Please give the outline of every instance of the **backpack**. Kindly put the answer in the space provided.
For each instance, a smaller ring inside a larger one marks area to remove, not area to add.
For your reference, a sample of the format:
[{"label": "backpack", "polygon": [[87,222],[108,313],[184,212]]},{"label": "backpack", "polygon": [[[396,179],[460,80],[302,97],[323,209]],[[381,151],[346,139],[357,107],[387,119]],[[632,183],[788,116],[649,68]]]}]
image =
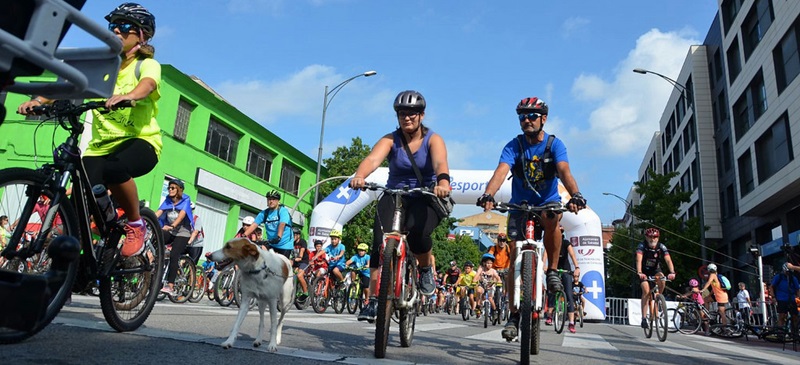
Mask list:
[{"label": "backpack", "polygon": [[[554,159],[551,152],[551,147],[556,136],[551,134],[548,138],[542,158],[543,163],[542,167],[545,180],[552,180],[556,175],[556,167]],[[519,134],[516,139],[520,149],[515,162],[512,173],[512,177],[525,178],[523,169],[524,161],[523,134]]]},{"label": "backpack", "polygon": [[726,290],[731,290],[732,287],[730,282],[728,279],[728,278],[721,274],[718,274],[718,278],[722,287]]}]

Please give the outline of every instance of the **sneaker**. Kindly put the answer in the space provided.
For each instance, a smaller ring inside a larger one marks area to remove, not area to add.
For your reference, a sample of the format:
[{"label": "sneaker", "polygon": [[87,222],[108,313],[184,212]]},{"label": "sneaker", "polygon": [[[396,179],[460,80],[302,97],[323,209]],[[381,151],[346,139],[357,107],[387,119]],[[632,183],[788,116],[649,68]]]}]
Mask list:
[{"label": "sneaker", "polygon": [[547,289],[549,292],[553,293],[557,291],[563,291],[563,287],[560,276],[556,270],[548,270],[546,275]]},{"label": "sneaker", "polygon": [[649,324],[646,318],[642,318],[641,326],[644,330],[645,329],[649,327]]},{"label": "sneaker", "polygon": [[429,265],[428,267],[420,267],[419,271],[420,271],[421,276],[419,284],[419,288],[422,295],[432,295],[434,292],[436,287],[432,269]]},{"label": "sneaker", "polygon": [[144,225],[138,226],[131,226],[130,224],[126,224],[124,228],[125,234],[125,240],[120,254],[124,257],[129,257],[138,255],[142,253],[144,249],[144,237],[146,232],[146,228]]},{"label": "sneaker", "polygon": [[545,321],[545,325],[549,326],[552,325],[553,321],[552,318],[548,317]]},{"label": "sneaker", "polygon": [[161,288],[160,292],[163,293],[164,293],[170,296],[174,296],[176,293],[174,289],[168,286],[165,286]]},{"label": "sneaker", "polygon": [[307,299],[309,296],[310,295],[306,292],[304,292],[300,294],[300,299],[303,300]]},{"label": "sneaker", "polygon": [[572,333],[576,333],[575,324],[569,324],[568,327],[569,332]]},{"label": "sneaker", "polygon": [[501,332],[502,337],[508,341],[510,341],[517,337],[518,328],[519,324],[519,312],[509,314],[509,319]]},{"label": "sneaker", "polygon": [[374,323],[376,315],[377,309],[377,304],[378,304],[376,299],[370,299],[368,304],[362,308],[357,318],[360,321],[368,321],[368,323]]}]

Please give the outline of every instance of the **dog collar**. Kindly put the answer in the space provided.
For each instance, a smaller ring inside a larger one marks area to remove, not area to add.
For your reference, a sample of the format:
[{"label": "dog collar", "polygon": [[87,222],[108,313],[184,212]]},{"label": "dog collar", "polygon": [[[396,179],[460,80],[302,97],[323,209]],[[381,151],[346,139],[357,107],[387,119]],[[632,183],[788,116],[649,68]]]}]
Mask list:
[{"label": "dog collar", "polygon": [[261,272],[266,270],[268,274],[271,270],[269,270],[265,262],[263,265],[260,269],[252,270],[247,271],[247,274],[254,275],[258,274]]}]

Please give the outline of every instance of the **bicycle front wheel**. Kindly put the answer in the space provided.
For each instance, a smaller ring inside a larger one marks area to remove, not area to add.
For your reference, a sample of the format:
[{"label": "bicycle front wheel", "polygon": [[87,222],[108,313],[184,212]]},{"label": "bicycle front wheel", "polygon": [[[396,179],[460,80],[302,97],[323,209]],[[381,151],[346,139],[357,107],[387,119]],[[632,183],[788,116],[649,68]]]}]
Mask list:
[{"label": "bicycle front wheel", "polygon": [[201,267],[198,266],[195,271],[195,278],[193,288],[188,300],[192,303],[198,303],[202,298],[205,293],[205,289],[207,285],[207,280]]},{"label": "bicycle front wheel", "polygon": [[[0,171],[0,213],[8,216],[10,223],[22,216],[26,204],[32,207],[36,204],[44,204],[49,212],[54,206],[52,200],[54,193],[44,188],[44,184],[47,179],[45,175],[34,170],[21,168],[11,168]],[[49,284],[51,294],[46,304],[42,304],[45,308],[42,313],[37,313],[29,318],[20,318],[25,324],[24,329],[13,329],[9,327],[0,327],[0,344],[17,343],[36,334],[48,325],[58,314],[69,297],[78,272],[79,260],[75,260],[67,266],[58,279]],[[32,215],[28,221],[17,222],[17,226],[25,230],[20,240],[8,242],[10,246],[25,249],[33,243],[34,238],[46,233],[47,239],[43,251],[39,253],[40,261],[49,262],[48,243],[58,235],[75,237],[80,241],[77,216],[71,204],[65,201],[58,205],[53,222],[61,224],[50,227],[43,227],[38,216],[29,211],[27,215]],[[8,260],[0,272],[1,277],[17,277],[17,273],[27,272],[40,278],[47,271],[47,267],[40,267],[38,272],[28,270],[26,260]],[[49,200],[38,203],[40,196],[46,196]],[[12,301],[16,298],[3,298],[3,300]],[[32,303],[21,303],[27,307]],[[35,323],[32,327],[27,324]]]},{"label": "bicycle front wheel", "polygon": [[[530,363],[530,355],[535,352],[538,353],[538,342],[538,334],[534,335],[533,332],[534,323],[532,316],[532,308],[534,301],[533,295],[534,285],[534,274],[533,270],[534,264],[534,254],[530,251],[522,251],[521,294],[521,303],[519,303],[520,322],[519,324],[521,348],[520,361],[521,365],[526,365]],[[537,330],[538,332],[538,321],[536,321]]]},{"label": "bicycle front wheel", "polygon": [[567,322],[566,299],[564,291],[557,291],[554,296],[555,298],[553,316],[553,322],[554,328],[557,334],[561,334],[563,331],[566,320]]},{"label": "bicycle front wheel", "polygon": [[[160,279],[163,273],[164,245],[160,225],[154,212],[147,208],[142,208],[140,214],[146,229],[144,240],[145,249],[141,254],[125,258],[120,257],[109,275],[105,277],[100,277],[100,299],[102,312],[106,320],[111,327],[120,332],[137,330],[149,316],[152,310],[161,286]],[[116,249],[118,243],[109,238],[105,249]],[[118,234],[116,239],[122,239]]]},{"label": "bicycle front wheel", "polygon": [[584,313],[584,308],[582,304],[576,304],[575,307],[577,311],[576,320],[578,323],[579,321],[580,328],[583,328],[584,319],[583,321]]},{"label": "bicycle front wheel", "polygon": [[354,314],[359,308],[359,303],[362,302],[360,292],[361,290],[359,281],[356,281],[350,285],[347,290],[347,309],[349,314]]},{"label": "bicycle front wheel", "polygon": [[[415,305],[410,308],[399,309],[400,320],[399,327],[401,347],[410,347],[412,343],[415,327],[415,323],[417,315],[417,311],[415,307],[421,303],[420,296],[417,294],[417,301]],[[405,296],[404,300],[410,301],[417,292],[419,274],[417,268],[417,259],[408,252],[405,262],[405,271],[403,279],[402,277]]]},{"label": "bicycle front wheel", "polygon": [[177,274],[174,283],[175,295],[170,295],[169,298],[173,303],[185,303],[192,294],[195,283],[195,278],[196,266],[189,256],[185,255],[180,257]]},{"label": "bicycle front wheel", "polygon": [[382,263],[378,297],[377,320],[375,336],[375,343],[374,354],[376,358],[384,358],[386,354],[386,350],[388,343],[389,328],[394,310],[392,298],[394,295],[394,287],[395,279],[394,274],[396,270],[397,259],[396,252],[398,241],[393,238],[389,238],[386,242],[382,254]]},{"label": "bicycle front wheel", "polygon": [[658,294],[656,298],[656,303],[655,330],[657,334],[658,339],[662,342],[666,341],[668,330],[668,319],[667,306],[666,301],[663,295]]},{"label": "bicycle front wheel", "polygon": [[214,293],[214,300],[221,306],[225,307],[229,306],[232,302],[233,298],[232,294],[234,275],[234,269],[229,269],[221,272],[218,276],[215,284]]}]

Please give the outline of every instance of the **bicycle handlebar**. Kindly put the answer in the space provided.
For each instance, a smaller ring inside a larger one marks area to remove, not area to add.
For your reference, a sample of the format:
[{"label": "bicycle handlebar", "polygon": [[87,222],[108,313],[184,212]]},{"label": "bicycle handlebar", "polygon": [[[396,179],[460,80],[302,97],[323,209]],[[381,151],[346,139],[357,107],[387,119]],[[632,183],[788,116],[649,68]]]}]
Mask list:
[{"label": "bicycle handlebar", "polygon": [[77,105],[73,104],[68,100],[58,100],[53,103],[36,106],[31,108],[32,114],[43,115],[53,118],[76,117],[81,115],[88,110],[99,109],[106,109],[106,112],[115,109],[133,107],[136,105],[136,101],[130,100],[124,100],[114,105],[111,109],[107,109],[105,105],[106,101],[91,101]]},{"label": "bicycle handlebar", "polygon": [[547,212],[562,213],[568,211],[561,201],[547,203],[539,206],[531,205],[524,201],[519,203],[501,202],[496,202],[491,210],[495,210],[504,213],[511,210],[531,213],[539,215],[543,212]]},{"label": "bicycle handlebar", "polygon": [[401,188],[393,189],[380,184],[374,183],[366,183],[362,189],[363,190],[368,190],[379,191],[387,192],[393,195],[408,195],[413,193],[418,192],[428,195],[437,196],[433,193],[433,189],[426,187],[420,187],[410,188],[409,186],[405,186]]}]

